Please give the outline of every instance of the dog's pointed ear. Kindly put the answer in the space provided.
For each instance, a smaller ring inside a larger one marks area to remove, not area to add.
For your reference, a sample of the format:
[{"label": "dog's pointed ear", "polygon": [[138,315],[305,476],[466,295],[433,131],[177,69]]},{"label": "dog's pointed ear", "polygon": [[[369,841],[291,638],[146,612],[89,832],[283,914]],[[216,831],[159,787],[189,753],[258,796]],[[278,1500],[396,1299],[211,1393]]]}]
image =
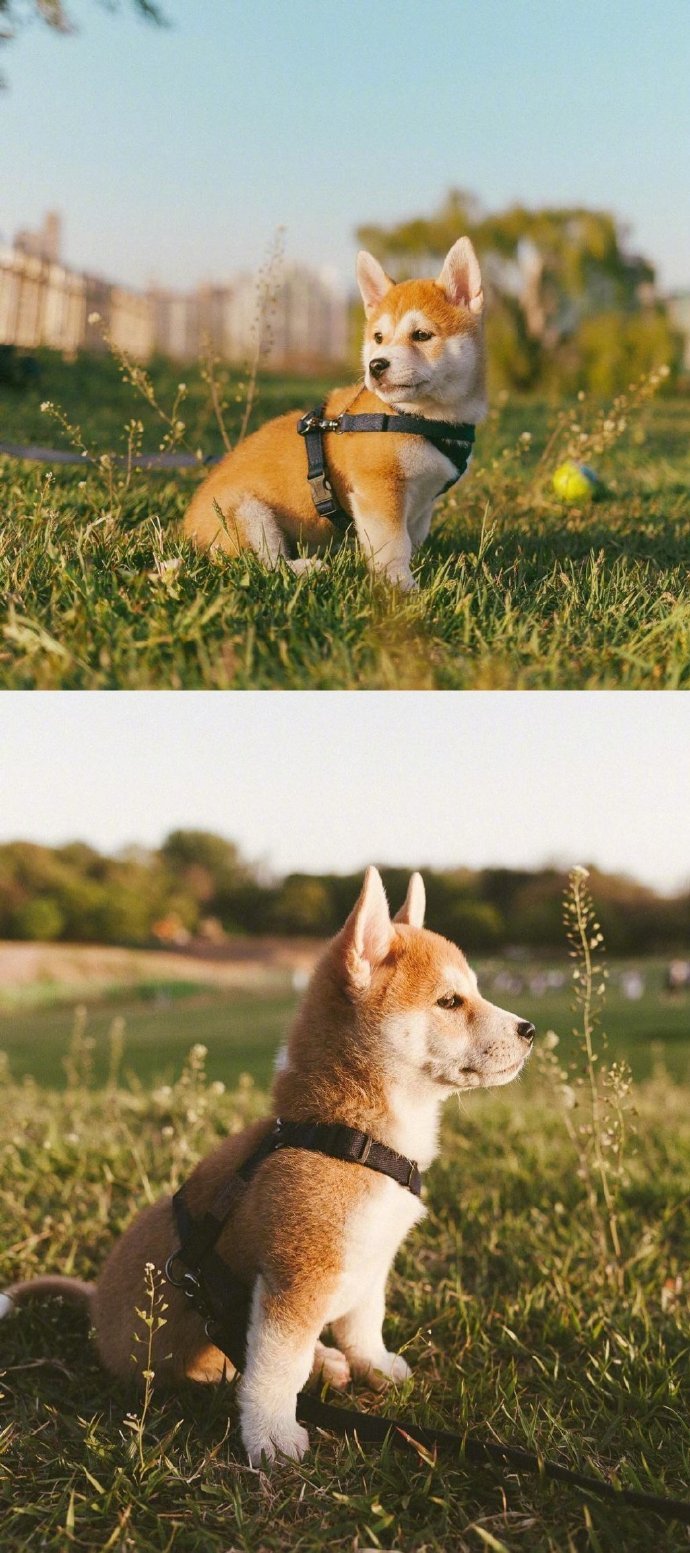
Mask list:
[{"label": "dog's pointed ear", "polygon": [[372,255],[365,251],[360,251],[357,258],[356,270],[358,284],[367,316],[375,309],[393,285],[393,281],[388,277],[380,264]]},{"label": "dog's pointed ear", "polygon": [[343,930],[345,945],[346,968],[350,979],[358,988],[363,989],[368,985],[373,969],[386,958],[393,938],[393,930],[386,896],[380,875],[375,867],[368,867],[360,896]]},{"label": "dog's pointed ear", "polygon": [[405,901],[393,920],[417,928],[422,928],[424,923],[425,909],[425,889],[422,877],[418,872],[414,872],[411,876]]},{"label": "dog's pointed ear", "polygon": [[472,243],[467,236],[460,237],[449,251],[438,279],[438,283],[452,302],[457,305],[464,305],[477,315],[483,311],[484,301],[480,268]]}]

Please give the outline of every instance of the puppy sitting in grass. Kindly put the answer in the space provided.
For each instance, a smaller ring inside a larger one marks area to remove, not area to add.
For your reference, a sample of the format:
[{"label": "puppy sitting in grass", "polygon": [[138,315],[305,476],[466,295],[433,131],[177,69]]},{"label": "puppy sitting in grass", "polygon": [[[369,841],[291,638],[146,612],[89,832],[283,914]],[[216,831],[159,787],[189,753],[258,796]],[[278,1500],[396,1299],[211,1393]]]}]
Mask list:
[{"label": "puppy sitting in grass", "polygon": [[[451,1093],[508,1083],[520,1073],[531,1048],[534,1026],[484,1000],[462,953],[449,941],[423,928],[424,892],[421,876],[413,874],[404,906],[392,922],[379,873],[370,867],[359,898],[341,933],[327,946],[297,1014],[273,1092],[274,1116],[230,1137],[197,1166],[184,1189],[190,1211],[201,1224],[223,1188],[274,1129],[276,1115],[284,1126],[317,1121],[366,1135],[372,1159],[384,1154],[405,1167],[392,1178],[379,1163],[367,1168],[367,1148],[354,1160],[287,1145],[267,1155],[237,1198],[215,1245],[226,1275],[252,1294],[239,1403],[243,1443],[253,1464],[280,1452],[299,1460],[308,1445],[307,1433],[296,1420],[296,1396],[312,1374],[343,1389],[354,1376],[375,1384],[404,1381],[411,1373],[404,1358],[387,1350],[382,1331],[388,1270],[402,1239],[423,1214],[415,1161],[424,1169],[436,1155],[441,1107]],[[0,1314],[32,1298],[57,1293],[88,1306],[103,1363],[120,1380],[131,1379],[137,1308],[145,1307],[145,1265],[163,1269],[179,1244],[171,1199],[167,1196],[144,1210],[114,1247],[95,1286],[50,1276],[12,1287],[0,1299]],[[177,1286],[169,1288],[165,1325],[155,1334],[152,1361],[157,1383],[219,1382],[228,1370],[228,1359],[206,1334],[204,1317]],[[325,1346],[320,1339],[328,1326],[337,1346]]]},{"label": "puppy sitting in grass", "polygon": [[[324,405],[324,419],[334,424],[322,434],[326,487],[309,488],[304,438],[298,434],[298,411],[269,421],[224,458],[196,492],[184,520],[184,533],[199,545],[234,555],[251,548],[273,567],[282,557],[298,572],[331,544],[336,533],[350,524],[371,567],[405,590],[415,586],[410,567],[411,556],[428,534],[435,499],[464,472],[469,461],[474,427],[486,414],[482,279],[476,256],[468,237],[462,237],[451,247],[438,278],[393,283],[374,257],[363,251],[357,261],[357,277],[366,312],[363,384],[334,390]],[[337,428],[339,416],[394,415],[394,430]],[[427,423],[428,434],[404,430],[404,416]],[[339,520],[323,515],[325,492],[331,493]],[[463,430],[469,442],[453,441]],[[295,559],[298,546],[307,553]],[[320,494],[322,511],[314,503]]]}]

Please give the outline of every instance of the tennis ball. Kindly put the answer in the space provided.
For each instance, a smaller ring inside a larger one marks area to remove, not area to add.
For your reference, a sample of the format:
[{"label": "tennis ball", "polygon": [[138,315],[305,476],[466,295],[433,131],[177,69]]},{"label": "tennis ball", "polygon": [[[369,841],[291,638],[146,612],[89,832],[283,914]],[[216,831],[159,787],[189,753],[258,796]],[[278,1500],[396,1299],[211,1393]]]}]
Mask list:
[{"label": "tennis ball", "polygon": [[596,474],[588,465],[577,463],[572,460],[567,460],[555,470],[552,481],[553,488],[561,501],[572,504],[592,501],[600,491],[600,482]]}]

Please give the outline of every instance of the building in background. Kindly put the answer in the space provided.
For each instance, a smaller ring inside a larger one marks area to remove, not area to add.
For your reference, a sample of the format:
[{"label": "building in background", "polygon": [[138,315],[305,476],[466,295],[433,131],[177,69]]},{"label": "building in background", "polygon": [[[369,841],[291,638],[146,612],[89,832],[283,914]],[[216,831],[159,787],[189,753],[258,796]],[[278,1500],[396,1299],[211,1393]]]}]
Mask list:
[{"label": "building in background", "polygon": [[310,367],[345,359],[347,338],[347,305],[330,274],[317,274],[299,266],[290,266],[267,286],[244,274],[225,284],[203,284],[191,292],[175,292],[152,285],[145,293],[70,269],[60,262],[61,224],[59,213],[49,212],[37,232],[21,231],[10,245],[0,246],[0,343],[30,350],[44,346],[72,355],[79,350],[106,350],[106,340],[136,360],[145,361],[158,354],[180,361],[194,360],[209,352],[229,362],[243,362],[258,350],[267,365]]},{"label": "building in background", "polygon": [[21,230],[15,235],[14,246],[17,251],[31,257],[43,260],[49,263],[59,263],[62,241],[62,218],[58,211],[50,211],[45,214],[40,227],[34,232],[27,229]]}]

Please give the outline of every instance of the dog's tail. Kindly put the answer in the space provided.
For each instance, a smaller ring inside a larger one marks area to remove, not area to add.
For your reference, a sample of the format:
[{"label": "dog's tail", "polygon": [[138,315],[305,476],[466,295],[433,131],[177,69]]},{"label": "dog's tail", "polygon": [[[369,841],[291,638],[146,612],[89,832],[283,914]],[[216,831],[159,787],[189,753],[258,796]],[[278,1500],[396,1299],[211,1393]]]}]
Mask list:
[{"label": "dog's tail", "polygon": [[72,1278],[55,1275],[50,1275],[11,1285],[0,1293],[0,1319],[11,1314],[14,1308],[34,1300],[54,1296],[60,1296],[69,1302],[88,1309],[97,1285]]}]

